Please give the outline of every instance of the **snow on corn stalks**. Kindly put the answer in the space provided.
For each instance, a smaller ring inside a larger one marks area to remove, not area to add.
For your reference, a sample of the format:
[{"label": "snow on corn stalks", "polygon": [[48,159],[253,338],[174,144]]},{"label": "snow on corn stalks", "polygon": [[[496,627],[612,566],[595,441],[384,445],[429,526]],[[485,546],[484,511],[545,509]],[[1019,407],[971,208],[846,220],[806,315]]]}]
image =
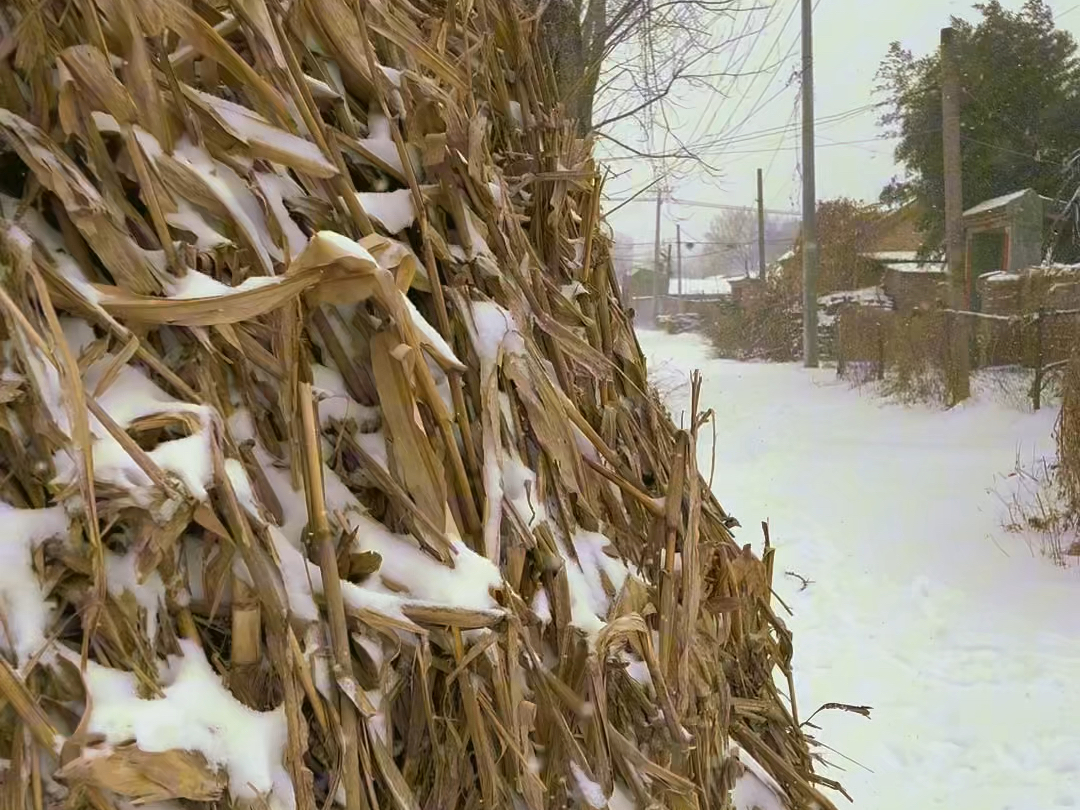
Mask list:
[{"label": "snow on corn stalks", "polygon": [[0,468],[0,652],[0,777],[11,807],[126,806],[130,802],[233,802],[245,806],[379,808],[725,807],[729,803],[828,808],[794,712],[779,699],[773,673],[790,673],[791,637],[771,610],[769,569],[731,539],[723,509],[701,483],[694,458],[701,413],[677,430],[648,387],[643,359],[617,296],[600,217],[600,176],[589,149],[560,114],[531,19],[516,2],[304,0],[14,0],[0,10]]}]

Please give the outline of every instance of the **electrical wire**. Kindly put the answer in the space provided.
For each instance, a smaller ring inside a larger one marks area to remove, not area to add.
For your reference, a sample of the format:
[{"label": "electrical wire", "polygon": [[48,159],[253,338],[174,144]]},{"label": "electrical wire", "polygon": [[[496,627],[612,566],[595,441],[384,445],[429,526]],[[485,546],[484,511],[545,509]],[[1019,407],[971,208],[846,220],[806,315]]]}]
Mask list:
[{"label": "electrical wire", "polygon": [[[767,62],[780,44],[787,29],[800,5],[800,0],[793,0],[791,8],[781,28],[765,56],[764,61]],[[736,133],[756,111],[756,106],[768,91],[781,67],[789,58],[794,48],[789,48],[788,52],[780,61],[762,90],[751,111],[735,129]],[[728,131],[737,112],[757,81],[755,77],[733,108],[724,125],[721,129],[721,133]]]},{"label": "electrical wire", "polygon": [[[694,143],[702,131],[702,127],[707,117],[708,122],[703,129],[706,133],[711,129],[720,110],[719,106],[709,115],[710,109],[716,103],[718,94],[711,95],[701,118],[691,134],[690,142]],[[739,65],[737,73],[742,73],[750,57],[754,52],[764,32],[768,27],[772,12],[776,8],[775,4],[769,8],[762,26],[755,34],[750,46]],[[736,47],[732,47],[730,55],[723,69],[723,74],[731,74],[740,50]],[[744,26],[736,41],[741,41],[748,33],[753,20],[753,14],[747,14]]]},{"label": "electrical wire", "polygon": [[[717,154],[728,154],[726,146],[742,144],[756,140],[792,134],[798,131],[802,125],[793,121],[798,102],[789,119],[788,123],[725,139],[718,138],[712,142]],[[882,103],[872,103],[853,108],[816,119],[814,129],[822,129],[844,123],[870,110],[879,108]],[[618,162],[630,160],[640,160],[640,156],[616,156],[609,158],[604,158],[603,162]],[[699,149],[695,154],[714,154],[708,149]]]},{"label": "electrical wire", "polygon": [[[700,245],[712,247],[729,248],[752,246],[758,243],[758,239],[744,240],[701,241],[687,238],[685,233],[682,240],[684,244]],[[766,239],[766,245],[777,245],[792,244],[795,239],[787,238]],[[654,241],[641,242],[624,242],[623,245],[637,247],[654,246]],[[694,256],[708,255],[693,253]]]},{"label": "electrical wire", "polygon": [[[790,86],[790,83],[763,103],[762,100],[780,72],[778,68],[773,74],[749,112],[738,125],[736,125],[734,130],[737,134],[749,120]],[[780,65],[786,64],[790,60],[801,40],[801,31],[793,39],[786,53],[780,61]],[[799,0],[796,0],[781,32],[781,36],[801,4]],[[815,0],[812,12],[816,12],[822,0]],[[774,45],[779,44],[779,37]]]},{"label": "electrical wire", "polygon": [[[667,200],[673,204],[685,207],[715,210],[753,210],[752,207],[696,200],[688,200],[672,197]],[[637,203],[644,203],[655,204],[655,198],[627,197],[605,197],[604,202],[621,202],[626,204]],[[766,209],[766,213],[779,216],[794,217],[802,216],[799,212],[782,210]]]},{"label": "electrical wire", "polygon": [[[780,142],[774,150],[763,175],[763,179],[767,180],[775,163],[777,157],[780,153],[788,138],[788,134],[786,132],[782,137]],[[788,120],[788,126],[794,125],[794,121],[799,108],[799,99],[797,95],[792,104],[792,110]]]}]

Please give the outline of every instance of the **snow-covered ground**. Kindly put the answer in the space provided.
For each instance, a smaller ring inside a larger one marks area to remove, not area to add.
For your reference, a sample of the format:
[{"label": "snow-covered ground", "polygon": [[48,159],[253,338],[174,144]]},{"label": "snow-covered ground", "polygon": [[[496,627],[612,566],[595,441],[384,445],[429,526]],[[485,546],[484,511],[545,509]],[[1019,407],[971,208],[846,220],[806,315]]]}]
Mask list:
[{"label": "snow-covered ground", "polygon": [[[1080,576],[1032,555],[1024,541],[1002,530],[1004,475],[1013,469],[1017,458],[1052,452],[1053,412],[1023,413],[994,401],[976,402],[950,412],[892,405],[836,382],[833,370],[807,371],[796,365],[746,364],[712,359],[699,336],[638,332],[655,382],[666,391],[676,420],[688,405],[688,374],[698,368],[704,376],[703,406],[717,410],[715,490],[722,504],[743,522],[736,538],[761,550],[760,521],[768,518],[778,551],[776,590],[796,614],[788,621],[795,634],[797,697],[802,718],[828,700],[873,706],[873,720],[838,712],[818,714],[819,738],[858,764],[825,750],[830,760],[845,770],[828,772],[846,785],[859,810],[1048,810],[1080,806]],[[702,469],[707,473],[713,444],[707,428],[699,448]],[[804,591],[790,570],[813,581]]]}]

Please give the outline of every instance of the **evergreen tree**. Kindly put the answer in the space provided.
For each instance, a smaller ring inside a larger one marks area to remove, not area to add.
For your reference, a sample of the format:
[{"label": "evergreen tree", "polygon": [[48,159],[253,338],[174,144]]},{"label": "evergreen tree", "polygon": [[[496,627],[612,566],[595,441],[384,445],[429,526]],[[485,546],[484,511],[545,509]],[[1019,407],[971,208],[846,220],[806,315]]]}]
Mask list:
[{"label": "evergreen tree", "polygon": [[[1064,163],[1080,145],[1080,64],[1077,60],[1077,44],[1069,33],[1055,28],[1052,12],[1044,0],[1028,0],[1020,10],[1013,13],[996,1],[974,6],[983,14],[976,25],[953,17],[961,82],[961,121],[964,208],[982,201],[1028,187],[1055,199],[1062,197]],[[936,52],[918,58],[894,42],[879,71],[880,89],[888,95],[881,124],[900,139],[895,158],[908,170],[903,178],[895,178],[882,192],[881,201],[895,205],[916,200],[922,208],[923,250],[928,253],[940,251],[944,233],[944,189],[940,54]]]}]

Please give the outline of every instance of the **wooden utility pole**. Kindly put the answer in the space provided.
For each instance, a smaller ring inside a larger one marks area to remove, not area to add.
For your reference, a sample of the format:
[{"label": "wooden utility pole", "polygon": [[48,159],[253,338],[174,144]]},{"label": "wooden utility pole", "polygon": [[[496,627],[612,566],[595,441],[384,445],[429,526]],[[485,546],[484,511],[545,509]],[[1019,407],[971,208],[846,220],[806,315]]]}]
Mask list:
[{"label": "wooden utility pole", "polygon": [[803,345],[804,365],[810,369],[819,366],[817,338],[817,285],[819,253],[816,218],[816,193],[814,127],[813,68],[812,0],[802,0],[802,151],[803,199],[802,225],[803,277]]},{"label": "wooden utility pole", "polygon": [[[656,201],[655,228],[654,253],[654,291],[653,321],[657,320],[661,313],[661,283],[664,277],[661,266],[661,222],[662,200],[662,189],[658,187]],[[662,290],[666,294],[667,290]]]},{"label": "wooden utility pole", "polygon": [[676,243],[677,263],[677,292],[679,297],[678,304],[678,310],[681,314],[683,310],[683,280],[682,257],[681,225],[677,223],[677,239]]},{"label": "wooden utility pole", "polygon": [[757,168],[757,199],[758,221],[758,243],[759,265],[759,279],[764,281],[766,274],[766,259],[765,250],[766,246],[765,229],[765,217],[763,195],[763,174],[762,169]]},{"label": "wooden utility pole", "polygon": [[[968,310],[970,306],[969,286],[965,277],[965,245],[963,215],[960,115],[960,82],[953,40],[955,31],[951,28],[943,28],[940,33],[942,76],[942,94],[946,248],[950,285],[950,305],[953,310]],[[969,367],[970,361],[967,337],[968,325],[966,318],[946,314],[946,319],[953,319],[946,332],[950,335],[952,368],[947,370],[953,404],[970,397]]]}]

